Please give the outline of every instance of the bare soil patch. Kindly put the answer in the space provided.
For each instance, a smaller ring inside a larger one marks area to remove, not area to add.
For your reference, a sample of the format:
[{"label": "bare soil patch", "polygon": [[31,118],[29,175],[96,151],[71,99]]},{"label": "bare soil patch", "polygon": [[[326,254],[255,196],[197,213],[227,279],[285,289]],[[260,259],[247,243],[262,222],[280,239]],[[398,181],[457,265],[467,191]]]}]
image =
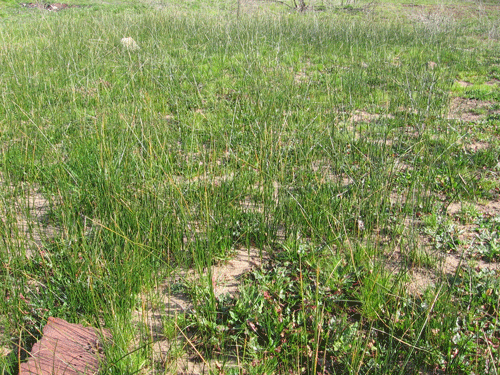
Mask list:
[{"label": "bare soil patch", "polygon": [[[17,188],[11,185],[6,183],[2,175],[0,175],[0,224],[4,233],[10,233],[10,236],[3,238],[3,242],[8,256],[12,257],[19,254],[12,254],[12,251],[24,251],[23,255],[29,258],[38,252],[43,252],[44,242],[49,239],[61,234],[61,228],[50,223],[50,214],[51,202],[33,186],[22,186]],[[6,356],[10,354],[12,348],[8,346],[0,347],[0,356]],[[0,344],[3,340],[4,330],[0,325]]]},{"label": "bare soil patch", "polygon": [[474,141],[469,143],[468,143],[463,146],[464,149],[471,152],[477,152],[479,151],[488,149],[492,145],[488,142],[482,141]]},{"label": "bare soil patch", "polygon": [[[482,270],[486,269],[500,271],[500,264],[487,262],[480,260],[471,260],[464,252],[465,249],[461,248],[457,253],[437,253],[431,249],[429,245],[422,244],[422,251],[426,251],[429,253],[433,253],[440,257],[437,261],[437,265],[433,268],[421,267],[417,266],[409,268],[408,275],[408,280],[405,284],[408,293],[415,296],[423,294],[427,288],[434,286],[443,279],[448,279],[452,278],[460,267],[465,266],[472,266],[477,270]],[[403,256],[400,250],[397,250],[389,257],[387,269],[395,275],[405,268],[406,256]],[[421,241],[426,241],[425,236],[422,236]]]},{"label": "bare soil patch", "polygon": [[494,86],[500,86],[500,80],[498,79],[495,79],[485,82],[485,85],[496,87]]},{"label": "bare soil patch", "polygon": [[379,119],[394,119],[394,116],[391,114],[382,114],[370,113],[365,111],[361,111],[359,110],[354,112],[350,119],[350,122],[355,122],[353,123],[361,122],[365,122],[370,123]]},{"label": "bare soil patch", "polygon": [[[486,269],[493,270],[500,272],[500,262],[489,262],[473,257],[470,253],[469,249],[474,246],[477,240],[477,224],[461,224],[457,219],[462,210],[462,202],[453,202],[447,208],[447,216],[452,219],[456,219],[454,223],[458,234],[459,244],[453,251],[446,252],[442,250],[437,250],[432,248],[432,238],[428,235],[422,233],[418,235],[417,242],[420,252],[427,254],[431,257],[436,259],[436,265],[432,267],[413,266],[409,267],[408,279],[406,286],[410,294],[417,295],[421,294],[429,287],[444,279],[448,279],[454,276],[460,267],[472,267],[477,271]],[[394,274],[398,273],[405,268],[404,264],[408,262],[408,256],[403,254],[402,249],[396,249],[388,258],[388,269]],[[471,205],[476,209],[478,213],[487,217],[495,217],[500,215],[500,200],[484,202]],[[408,219],[405,223],[406,228],[423,226],[419,220],[412,219]]]},{"label": "bare soil patch", "polygon": [[[477,203],[473,205],[480,213],[490,216],[495,216],[500,215],[500,200],[494,200],[483,203]],[[457,214],[461,211],[462,207],[462,202],[454,202],[449,205],[447,209],[447,213],[451,216],[453,216]]]},{"label": "bare soil patch", "polygon": [[17,244],[19,246],[10,246],[11,249],[25,249],[27,257],[31,257],[34,251],[40,251],[43,246],[43,241],[60,234],[61,229],[51,223],[50,216],[51,203],[44,195],[40,193],[36,187],[28,186],[22,186],[20,191],[16,190],[13,186],[7,186],[4,182],[0,175],[0,220],[5,227],[9,230],[12,235],[7,241]]},{"label": "bare soil patch", "polygon": [[[167,279],[154,290],[141,296],[142,307],[133,313],[133,323],[143,332],[148,332],[148,339],[152,340],[153,354],[153,361],[165,369],[167,373],[186,374],[202,374],[221,365],[215,361],[206,362],[195,353],[191,355],[187,354],[192,352],[187,338],[179,334],[175,340],[166,339],[163,333],[165,319],[173,319],[182,314],[188,314],[193,308],[193,303],[185,292],[178,290],[183,283],[196,283],[198,279],[208,277],[208,270],[204,270],[203,274],[197,274],[192,270],[184,270],[177,275]],[[234,256],[229,260],[212,266],[211,272],[213,289],[216,298],[226,294],[234,296],[238,293],[241,277],[253,269],[261,266],[263,261],[267,257],[259,249],[252,247],[248,249],[244,248],[236,249]],[[179,355],[171,355],[178,349]],[[140,333],[136,341],[139,346]],[[229,365],[236,366],[236,362]]]},{"label": "bare soil patch", "polygon": [[453,98],[450,104],[449,110],[447,118],[451,119],[474,122],[485,118],[487,114],[492,113],[500,113],[500,111],[490,111],[490,108],[494,103],[490,101],[486,101],[474,99],[469,99],[457,97],[458,98]]},{"label": "bare soil patch", "polygon": [[464,81],[456,81],[457,84],[461,87],[468,87],[473,85],[472,83]]},{"label": "bare soil patch", "polygon": [[39,9],[50,11],[59,11],[68,8],[79,8],[82,6],[78,5],[71,5],[64,3],[51,3],[53,4],[47,3],[20,3],[21,6],[26,8]]}]

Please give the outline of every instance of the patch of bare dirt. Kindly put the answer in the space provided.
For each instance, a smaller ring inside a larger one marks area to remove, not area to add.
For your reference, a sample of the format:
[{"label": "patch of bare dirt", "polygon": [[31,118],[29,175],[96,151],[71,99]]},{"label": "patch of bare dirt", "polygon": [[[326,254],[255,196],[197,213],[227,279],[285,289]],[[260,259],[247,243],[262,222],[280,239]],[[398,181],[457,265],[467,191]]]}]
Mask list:
[{"label": "patch of bare dirt", "polygon": [[486,85],[491,86],[500,86],[500,80],[498,79],[495,79],[491,80],[485,83]]},{"label": "patch of bare dirt", "polygon": [[[408,274],[409,280],[405,285],[410,294],[417,295],[421,294],[429,287],[434,285],[445,277],[446,278],[454,276],[458,268],[464,266],[468,266],[472,267],[476,270],[491,270],[500,271],[500,262],[489,262],[471,257],[469,250],[477,242],[476,224],[460,224],[456,219],[454,222],[460,243],[455,251],[448,253],[441,251],[433,250],[431,244],[431,239],[428,235],[420,234],[417,239],[417,243],[420,251],[428,254],[435,259],[436,266],[431,267],[412,266],[408,268]],[[407,261],[401,250],[397,248],[387,259],[387,268],[394,274],[398,273],[403,269],[407,267]],[[500,200],[486,202],[482,204],[478,203],[471,205],[476,209],[478,213],[490,217],[500,216]],[[462,202],[453,202],[447,208],[447,215],[451,218],[456,218],[462,213]],[[420,220],[408,218],[404,224],[406,228],[417,227],[422,225]]]},{"label": "patch of bare dirt", "polygon": [[0,347],[0,357],[4,357],[8,356],[11,352],[11,349],[9,347],[5,346],[6,347]]},{"label": "patch of bare dirt", "polygon": [[[465,254],[462,256],[458,253],[451,253],[449,254],[441,253],[435,256],[441,257],[436,260],[436,266],[432,268],[415,266],[408,268],[408,280],[405,285],[406,290],[413,295],[420,295],[424,293],[427,288],[434,286],[444,278],[450,278],[454,276],[460,266],[473,265],[476,270],[485,269],[496,270],[500,271],[500,263],[491,263],[480,260],[475,260],[471,261]],[[400,250],[396,250],[389,258],[387,264],[387,269],[396,274],[406,267],[405,263],[405,259]],[[422,244],[422,251],[432,252],[429,246]],[[425,237],[420,240],[426,241]]]},{"label": "patch of bare dirt", "polygon": [[262,265],[262,261],[265,256],[258,248],[251,248],[249,249],[239,249],[237,250],[234,258],[223,264],[217,265],[212,267],[212,280],[216,297],[226,294],[233,296],[237,294],[240,283],[240,278],[245,274]]},{"label": "patch of bare dirt", "polygon": [[457,84],[461,87],[468,87],[473,85],[472,83],[464,81],[456,81]]},{"label": "patch of bare dirt", "polygon": [[459,98],[453,98],[450,104],[447,118],[452,119],[466,121],[472,121],[470,122],[478,121],[486,117],[486,114],[489,113],[489,109],[493,103],[493,102],[474,99],[469,99],[463,98],[457,97]]},{"label": "patch of bare dirt", "polygon": [[[420,191],[416,190],[408,191],[400,191],[394,190],[390,193],[389,198],[391,205],[395,206],[397,205],[401,206],[408,205],[413,205],[418,206],[418,201],[423,198],[427,199],[431,199],[432,193],[429,191]],[[409,166],[406,170],[406,168],[398,169],[401,171],[412,171],[413,167]],[[410,223],[411,222],[404,223],[410,226],[415,226],[413,225],[418,224],[414,221]],[[397,171],[396,167],[394,171]]]},{"label": "patch of bare dirt", "polygon": [[6,344],[7,340],[5,332],[5,328],[2,325],[2,323],[0,323],[0,358],[8,356],[11,352],[12,350],[11,346]]},{"label": "patch of bare dirt", "polygon": [[463,146],[464,149],[471,152],[476,152],[481,150],[485,150],[491,147],[491,145],[489,142],[481,141],[475,141],[468,143]]},{"label": "patch of bare dirt", "polygon": [[333,172],[332,161],[327,159],[320,159],[312,161],[311,166],[312,171],[320,175],[320,183],[331,182],[336,183],[346,188],[355,181],[345,173],[337,174]]},{"label": "patch of bare dirt", "polygon": [[51,4],[47,3],[20,3],[21,6],[26,8],[41,9],[49,11],[59,11],[68,8],[79,8],[82,6],[78,5],[71,5],[64,3],[55,3]]},{"label": "patch of bare dirt", "polygon": [[[264,213],[264,204],[254,201],[251,196],[247,196],[239,202],[240,206],[244,212],[251,212]],[[280,184],[276,181],[273,181],[272,184],[273,189],[272,192],[272,197],[275,203],[278,204]],[[262,194],[264,190],[264,186],[260,183],[252,185],[252,190],[261,192]]]},{"label": "patch of bare dirt", "polygon": [[[262,262],[267,256],[255,247],[248,248],[240,248],[236,250],[230,260],[212,266],[211,270],[213,287],[215,296],[218,297],[224,294],[228,294],[232,296],[236,295],[240,284],[239,279],[245,274],[249,272],[253,269],[262,265]],[[181,283],[185,280],[191,282],[195,281],[201,277],[207,277],[208,271],[206,269],[203,275],[198,275],[192,270],[181,272],[177,278],[166,280],[164,284],[158,287],[153,293],[158,299],[154,302],[160,307],[154,309],[170,316],[174,316],[181,313],[187,312],[192,308],[192,304],[184,293],[170,292],[175,289],[175,284]],[[147,308],[152,310],[152,305]]]},{"label": "patch of bare dirt", "polygon": [[0,175],[0,219],[6,231],[10,231],[11,237],[5,240],[13,246],[8,246],[7,252],[13,249],[25,249],[27,257],[30,257],[34,251],[38,251],[42,248],[44,240],[60,234],[60,228],[50,223],[50,212],[51,204],[49,200],[34,187],[22,187],[17,189],[12,186],[6,186]]},{"label": "patch of bare dirt", "polygon": [[[496,216],[500,215],[500,200],[494,200],[492,201],[488,201],[484,203],[478,203],[472,204],[478,212],[490,216]],[[462,209],[463,203],[461,202],[453,202],[448,205],[447,210],[448,215],[454,216],[460,213]]]},{"label": "patch of bare dirt", "polygon": [[215,186],[219,186],[220,184],[228,181],[232,181],[234,178],[234,174],[232,172],[226,175],[217,176],[207,175],[201,175],[195,176],[191,178],[187,178],[183,176],[172,176],[173,182],[177,184],[184,184],[182,183],[188,184],[200,182],[210,182]]},{"label": "patch of bare dirt", "polygon": [[407,283],[406,287],[409,293],[413,295],[420,295],[430,286],[434,285],[436,277],[432,272],[426,269],[413,269],[410,273],[410,277],[411,281]]},{"label": "patch of bare dirt", "polygon": [[[2,175],[0,175],[0,230],[3,237],[3,244],[9,257],[22,256],[31,257],[34,253],[42,251],[43,247],[43,242],[48,239],[60,234],[61,229],[54,225],[50,224],[49,216],[51,204],[48,199],[34,188],[36,187],[28,186],[15,187],[6,183]],[[10,354],[11,350],[9,346],[0,346],[0,357],[6,356]],[[4,328],[0,325],[0,344],[4,339]],[[14,253],[20,250],[25,253]]]},{"label": "patch of bare dirt", "polygon": [[421,8],[416,8],[412,9],[409,13],[409,17],[413,20],[421,24],[425,27],[431,31],[439,31],[448,27],[455,22],[455,18],[452,13],[447,12],[444,8],[432,7],[423,7]]},{"label": "patch of bare dirt", "polygon": [[304,83],[302,82],[307,82],[309,79],[306,71],[304,70],[301,71],[294,74],[294,82],[297,84]]},{"label": "patch of bare dirt", "polygon": [[361,122],[365,122],[370,123],[379,119],[394,119],[394,116],[391,114],[381,114],[371,113],[364,111],[360,110],[356,110],[352,115],[350,119],[350,122],[355,122],[353,123]]},{"label": "patch of bare dirt", "polygon": [[[199,279],[208,275],[208,269],[202,275],[196,274],[192,269],[181,272],[177,277],[168,278],[152,292],[141,296],[142,307],[133,313],[133,322],[143,334],[147,331],[147,338],[152,341],[154,361],[166,369],[167,373],[184,374],[203,374],[217,368],[221,365],[215,361],[206,361],[197,354],[187,355],[186,352],[192,352],[190,345],[189,338],[180,334],[173,340],[166,339],[164,333],[164,321],[173,319],[182,314],[189,313],[193,308],[193,304],[188,295],[182,291],[181,285],[185,282],[194,283]],[[241,277],[255,268],[261,266],[263,260],[267,257],[259,249],[251,247],[250,249],[242,248],[236,250],[234,256],[229,260],[212,266],[211,272],[213,289],[216,297],[228,294],[234,297],[238,292]],[[140,345],[141,333],[138,333],[137,342],[133,345]],[[225,365],[232,367],[237,366],[236,362],[230,362]],[[176,349],[179,355],[172,355]]]}]

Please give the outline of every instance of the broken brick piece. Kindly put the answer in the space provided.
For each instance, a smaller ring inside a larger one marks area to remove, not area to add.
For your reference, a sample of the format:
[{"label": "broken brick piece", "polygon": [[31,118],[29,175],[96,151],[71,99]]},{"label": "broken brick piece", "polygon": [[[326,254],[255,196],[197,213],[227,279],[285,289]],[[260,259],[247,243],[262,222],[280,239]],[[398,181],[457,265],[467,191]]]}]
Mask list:
[{"label": "broken brick piece", "polygon": [[84,375],[97,374],[102,363],[104,363],[105,359],[100,339],[111,340],[111,334],[106,330],[101,333],[97,329],[84,327],[80,324],[73,324],[59,318],[50,317],[47,323],[43,329],[43,336],[33,347],[31,351],[31,356],[27,362],[21,364],[19,375]]}]

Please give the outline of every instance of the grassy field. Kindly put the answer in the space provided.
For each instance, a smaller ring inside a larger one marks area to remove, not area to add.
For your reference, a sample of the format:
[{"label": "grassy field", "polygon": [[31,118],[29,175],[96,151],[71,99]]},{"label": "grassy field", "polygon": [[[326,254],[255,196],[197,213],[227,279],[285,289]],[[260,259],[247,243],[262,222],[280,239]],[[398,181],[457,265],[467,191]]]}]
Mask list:
[{"label": "grassy field", "polygon": [[[304,13],[294,9],[294,1],[275,2],[243,0],[192,1],[72,1],[81,6],[56,12],[21,7],[18,2],[2,0],[0,12],[0,372],[14,375],[50,316],[110,330],[114,340],[105,347],[104,374],[202,373],[234,374],[498,374],[500,370],[500,3],[477,1],[353,2],[307,1]],[[225,289],[221,274],[234,272],[236,255],[243,265],[232,289]],[[141,49],[126,49],[120,40],[131,36]]]}]

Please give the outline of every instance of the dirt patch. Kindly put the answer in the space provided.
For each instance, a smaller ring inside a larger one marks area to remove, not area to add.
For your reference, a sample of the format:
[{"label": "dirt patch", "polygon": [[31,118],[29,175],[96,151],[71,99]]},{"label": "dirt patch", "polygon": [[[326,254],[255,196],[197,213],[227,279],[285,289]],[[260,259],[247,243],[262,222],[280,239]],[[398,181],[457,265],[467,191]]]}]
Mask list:
[{"label": "dirt patch", "polygon": [[[452,278],[460,267],[465,266],[472,266],[477,270],[483,270],[487,269],[500,271],[500,263],[491,263],[480,260],[470,260],[464,253],[462,257],[459,253],[449,253],[451,254],[440,253],[436,262],[436,266],[431,268],[426,267],[410,266],[407,270],[408,281],[404,284],[408,293],[415,296],[423,294],[427,288],[432,287],[443,280]],[[387,262],[387,268],[392,274],[397,274],[407,267],[406,263],[407,256],[402,255],[401,251],[397,249],[389,258]],[[422,245],[422,251],[433,252],[429,245]],[[425,241],[425,238],[420,239]]]},{"label": "dirt patch", "polygon": [[472,83],[464,81],[456,81],[457,85],[461,87],[468,87],[473,85]]},{"label": "dirt patch", "polygon": [[[450,104],[447,118],[451,119],[474,122],[485,118],[487,114],[491,113],[490,108],[494,103],[493,102],[474,99],[469,99],[463,98],[457,97],[459,98],[453,98]],[[492,113],[500,113],[500,111],[496,111]]]},{"label": "dirt patch", "polygon": [[304,70],[302,70],[294,75],[294,82],[297,84],[303,83],[308,81],[309,80],[307,72]]},{"label": "dirt patch", "polygon": [[[387,268],[391,273],[397,274],[406,269],[408,281],[404,284],[407,290],[411,295],[420,295],[428,288],[444,280],[448,280],[456,274],[458,269],[462,267],[471,267],[477,271],[484,270],[492,270],[500,272],[500,263],[484,261],[471,251],[480,241],[477,232],[478,225],[473,223],[469,224],[460,223],[459,218],[463,210],[463,204],[459,202],[453,202],[447,208],[447,216],[453,223],[458,240],[456,248],[448,251],[433,248],[432,236],[422,233],[423,224],[421,220],[408,218],[404,224],[405,228],[416,228],[419,233],[416,238],[416,242],[414,251],[419,253],[421,258],[426,258],[434,265],[422,266],[412,261],[409,249],[402,250],[399,246],[386,259]],[[467,204],[476,210],[478,214],[487,217],[495,217],[500,216],[500,200],[479,204]]]},{"label": "dirt patch", "polygon": [[[184,374],[203,374],[219,367],[219,363],[215,361],[207,362],[197,354],[191,355],[185,353],[191,352],[188,338],[180,334],[176,335],[176,339],[166,339],[164,334],[165,330],[164,324],[168,321],[174,321],[180,314],[188,314],[194,307],[189,297],[183,290],[182,286],[186,283],[195,283],[201,278],[208,277],[208,269],[202,274],[197,274],[192,270],[184,270],[177,275],[166,280],[150,293],[141,295],[142,307],[133,313],[133,323],[137,326],[138,330],[135,346],[140,345],[140,337],[147,333],[146,339],[152,341],[153,355],[153,361],[166,369],[167,373]],[[238,248],[230,260],[214,265],[211,270],[213,288],[216,298],[226,294],[234,296],[238,293],[241,277],[257,267],[261,266],[263,260],[267,257],[258,248]],[[224,365],[232,367],[238,365],[230,361]],[[179,355],[172,355],[177,351]]]},{"label": "dirt patch", "polygon": [[464,145],[463,148],[464,149],[470,152],[474,152],[474,153],[482,150],[486,150],[491,147],[491,144],[489,142],[479,141],[475,141]]},{"label": "dirt patch", "polygon": [[25,249],[25,255],[30,258],[34,252],[42,250],[43,245],[43,241],[60,234],[61,229],[51,223],[50,216],[51,206],[51,202],[42,194],[35,187],[23,186],[16,188],[10,185],[6,185],[0,175],[0,220],[5,231],[12,234],[4,240],[12,246],[7,246],[7,251],[12,251],[12,249]]},{"label": "dirt patch", "polygon": [[[234,255],[230,260],[215,265],[211,267],[212,279],[215,297],[219,297],[224,294],[228,294],[232,296],[236,296],[240,283],[239,279],[245,274],[249,272],[253,269],[262,265],[262,262],[267,256],[255,247],[241,248],[235,250]],[[196,274],[193,270],[180,271],[179,276],[170,278],[152,292],[155,298],[154,304],[151,304],[151,299],[146,296],[142,296],[142,301],[148,301],[139,312],[155,311],[171,317],[181,313],[188,312],[192,307],[192,303],[184,292],[176,292],[185,281],[192,283],[202,277],[207,277],[208,269],[201,275]]]},{"label": "dirt patch", "polygon": [[225,263],[218,265],[212,267],[212,281],[214,288],[214,293],[216,297],[226,294],[233,296],[237,295],[241,277],[253,269],[262,265],[262,261],[265,256],[259,249],[253,247],[249,249],[238,249],[235,254],[235,257]]},{"label": "dirt patch", "polygon": [[413,20],[422,25],[427,29],[432,32],[437,32],[448,29],[455,21],[453,14],[440,7],[423,7],[412,9],[409,13],[409,17]]},{"label": "dirt patch", "polygon": [[410,295],[420,295],[429,287],[435,284],[436,276],[430,271],[426,269],[415,269],[410,272],[409,276],[411,281],[407,283],[406,287]]},{"label": "dirt patch", "polygon": [[336,174],[334,171],[335,169],[331,160],[327,159],[319,159],[311,162],[311,170],[320,176],[319,182],[322,184],[328,182],[335,183],[339,185],[339,187],[348,188],[355,181],[345,173]]},{"label": "dirt patch", "polygon": [[196,176],[189,178],[182,176],[173,175],[172,178],[173,182],[178,185],[183,184],[191,184],[198,183],[207,182],[215,186],[219,186],[223,183],[232,181],[234,178],[234,174],[232,172],[226,175],[216,176],[205,174]]},{"label": "dirt patch", "polygon": [[4,357],[9,355],[11,353],[11,349],[9,347],[5,346],[4,347],[0,347],[0,357]]},{"label": "dirt patch", "polygon": [[[0,175],[0,231],[7,256],[11,258],[22,256],[31,257],[35,254],[43,251],[45,241],[61,234],[61,228],[51,224],[50,216],[51,202],[42,194],[38,191],[36,187],[23,185],[16,187],[10,184],[6,183],[2,175]],[[12,348],[8,346],[0,347],[0,357],[9,355]],[[3,336],[5,335],[3,327],[0,326],[0,343],[6,342]]]},{"label": "dirt patch", "polygon": [[[472,205],[479,213],[490,216],[496,216],[500,215],[500,200],[493,201],[489,201],[483,204],[477,203]],[[462,209],[463,203],[461,202],[453,202],[448,205],[447,210],[448,215],[454,216],[460,213]]]},{"label": "dirt patch", "polygon": [[45,3],[22,3],[20,4],[22,7],[36,9],[41,9],[49,11],[59,11],[68,8],[79,8],[82,6],[78,5],[71,5],[63,3],[55,3],[51,4]]},{"label": "dirt patch", "polygon": [[362,122],[370,123],[372,122],[381,119],[394,119],[394,116],[391,114],[377,114],[371,113],[364,111],[359,110],[354,112],[350,119],[350,122],[355,122],[353,123]]},{"label": "dirt patch", "polygon": [[[5,332],[5,328],[3,326],[1,322],[0,323],[0,358],[8,356],[12,351],[12,349],[11,345],[7,344],[7,340]],[[4,317],[0,316],[0,320]]]},{"label": "dirt patch", "polygon": [[500,86],[500,80],[498,79],[495,79],[485,82],[485,85],[496,87],[496,86]]}]

